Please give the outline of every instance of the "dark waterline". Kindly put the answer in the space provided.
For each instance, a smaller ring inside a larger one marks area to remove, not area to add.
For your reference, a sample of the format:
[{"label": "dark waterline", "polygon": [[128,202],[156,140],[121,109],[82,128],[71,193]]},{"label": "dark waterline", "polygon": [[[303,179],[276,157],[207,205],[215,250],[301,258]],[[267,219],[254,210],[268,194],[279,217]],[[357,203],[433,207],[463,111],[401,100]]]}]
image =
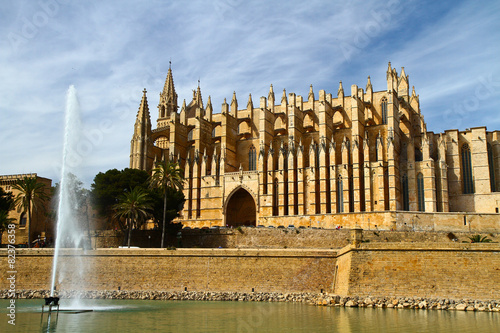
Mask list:
[{"label": "dark waterline", "polygon": [[[0,300],[1,314],[0,332],[125,332],[343,332],[473,332],[499,332],[500,322],[500,313],[427,310],[410,310],[320,307],[298,303],[230,302],[113,300],[83,300],[84,308],[91,308],[95,311],[77,314],[61,313],[57,316],[53,312],[49,322],[48,314],[41,315],[42,300],[16,300],[16,326],[8,325],[7,308],[10,300]],[[61,300],[61,308],[65,308],[65,301]]]}]

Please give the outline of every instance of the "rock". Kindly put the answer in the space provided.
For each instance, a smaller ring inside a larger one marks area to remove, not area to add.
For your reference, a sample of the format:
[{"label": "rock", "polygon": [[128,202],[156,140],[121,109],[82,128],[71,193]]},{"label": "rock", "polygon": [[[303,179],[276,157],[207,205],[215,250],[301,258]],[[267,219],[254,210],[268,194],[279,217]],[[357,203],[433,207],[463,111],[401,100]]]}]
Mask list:
[{"label": "rock", "polygon": [[350,300],[345,303],[345,307],[357,307],[357,303],[352,300]]},{"label": "rock", "polygon": [[458,304],[455,308],[456,310],[461,311],[465,311],[467,307],[467,304],[463,303]]},{"label": "rock", "polygon": [[467,306],[465,310],[468,311],[475,311],[475,307],[473,306]]}]

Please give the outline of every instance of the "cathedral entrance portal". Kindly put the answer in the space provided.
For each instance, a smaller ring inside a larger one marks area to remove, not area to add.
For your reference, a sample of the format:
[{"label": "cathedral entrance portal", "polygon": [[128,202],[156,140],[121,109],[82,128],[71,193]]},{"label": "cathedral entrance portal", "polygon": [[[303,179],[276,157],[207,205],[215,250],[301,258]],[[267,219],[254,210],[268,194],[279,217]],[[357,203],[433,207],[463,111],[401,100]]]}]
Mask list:
[{"label": "cathedral entrance portal", "polygon": [[231,196],[226,206],[226,225],[234,227],[243,226],[256,226],[256,205],[254,200],[252,196],[243,188],[238,188]]}]

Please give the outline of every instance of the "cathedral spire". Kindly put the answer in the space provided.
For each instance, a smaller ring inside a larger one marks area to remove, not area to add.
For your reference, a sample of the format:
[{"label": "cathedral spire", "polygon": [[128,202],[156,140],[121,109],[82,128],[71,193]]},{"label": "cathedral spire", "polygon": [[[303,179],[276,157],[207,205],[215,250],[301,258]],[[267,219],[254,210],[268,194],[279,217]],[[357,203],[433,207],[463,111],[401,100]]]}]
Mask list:
[{"label": "cathedral spire", "polygon": [[148,92],[144,88],[142,98],[136,118],[136,121],[134,127],[134,133],[131,142],[130,164],[130,168],[145,170],[149,169],[148,160],[148,153],[149,147],[148,145],[152,131],[150,116],[146,93]]},{"label": "cathedral spire", "polygon": [[311,83],[308,96],[308,100],[311,101],[311,100],[314,101],[314,97],[313,86]]},{"label": "cathedral spire", "polygon": [[273,85],[271,83],[269,92],[268,96],[268,100],[275,99],[275,97],[273,89]]},{"label": "cathedral spire", "polygon": [[247,109],[251,111],[253,108],[253,103],[251,94],[249,94],[249,98],[247,104]]},{"label": "cathedral spire", "polygon": [[138,111],[137,118],[144,122],[145,121],[150,119],[150,116],[148,104],[146,93],[147,93],[146,89],[144,87],[141,103]]},{"label": "cathedral spire", "polygon": [[368,91],[370,89],[372,89],[371,79],[370,76],[368,76],[366,88],[365,90]]},{"label": "cathedral spire", "polygon": [[200,85],[200,80],[198,80],[198,86],[197,88],[195,97],[197,105],[201,108],[203,109],[203,104]]},{"label": "cathedral spire", "polygon": [[283,89],[283,93],[282,95],[281,102],[283,105],[283,103],[287,104],[286,89]]},{"label": "cathedral spire", "polygon": [[231,109],[231,114],[236,118],[237,118],[238,104],[235,91],[233,91],[233,95],[232,97],[230,109]]},{"label": "cathedral spire", "polygon": [[272,112],[274,112],[275,96],[273,89],[273,85],[271,83],[268,97],[268,109]]},{"label": "cathedral spire", "polygon": [[169,62],[169,67],[168,71],[163,90],[160,94],[160,101],[158,106],[159,112],[159,119],[167,117],[170,117],[170,114],[178,112],[177,111],[178,106],[177,101],[177,94],[175,90],[172,72],[171,67],[171,62]]},{"label": "cathedral spire", "polygon": [[339,84],[338,93],[338,97],[344,97],[344,91],[342,83],[342,81],[340,81]]},{"label": "cathedral spire", "polygon": [[205,114],[207,118],[211,123],[212,120],[213,108],[211,100],[211,96],[209,95],[206,107],[206,112]]}]

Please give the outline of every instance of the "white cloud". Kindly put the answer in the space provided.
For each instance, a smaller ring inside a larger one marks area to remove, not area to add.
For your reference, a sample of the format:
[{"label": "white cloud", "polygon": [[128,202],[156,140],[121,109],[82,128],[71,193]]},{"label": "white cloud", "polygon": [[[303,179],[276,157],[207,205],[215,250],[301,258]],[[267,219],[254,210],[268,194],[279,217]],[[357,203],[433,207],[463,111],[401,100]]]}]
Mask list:
[{"label": "white cloud", "polygon": [[[367,75],[371,75],[375,90],[384,90],[387,61],[392,60],[394,66],[404,66],[421,99],[422,111],[428,122],[428,128],[438,131],[457,126],[464,128],[476,123],[487,124],[490,130],[498,129],[499,122],[494,109],[498,103],[499,88],[487,98],[479,99],[478,111],[460,114],[460,123],[445,114],[454,103],[472,103],[467,94],[481,88],[481,81],[491,73],[493,82],[497,82],[500,26],[497,19],[499,6],[495,1],[481,2],[463,1],[437,5],[433,3],[386,1],[354,1],[338,2],[316,1],[292,1],[280,2],[229,0],[181,2],[147,1],[128,1],[57,2],[59,7],[14,49],[9,38],[13,33],[22,36],[26,24],[45,11],[40,3],[27,1],[5,2],[0,5],[0,90],[1,94],[0,153],[0,174],[35,172],[58,181],[55,165],[60,159],[65,92],[71,83],[78,89],[85,131],[90,131],[111,120],[111,127],[94,145],[80,176],[88,186],[99,171],[128,166],[130,138],[143,87],[148,90],[149,108],[155,122],[157,113],[156,107],[171,58],[175,84],[180,100],[189,99],[200,78],[204,102],[211,95],[215,111],[219,112],[224,97],[230,99],[234,89],[241,105],[245,105],[250,92],[255,105],[261,95],[267,96],[269,85],[273,84],[277,95],[284,87],[289,92],[306,95],[311,83],[316,93],[322,88],[335,94],[341,79],[347,92],[351,83],[364,87]],[[57,0],[41,0],[47,4]]]}]

